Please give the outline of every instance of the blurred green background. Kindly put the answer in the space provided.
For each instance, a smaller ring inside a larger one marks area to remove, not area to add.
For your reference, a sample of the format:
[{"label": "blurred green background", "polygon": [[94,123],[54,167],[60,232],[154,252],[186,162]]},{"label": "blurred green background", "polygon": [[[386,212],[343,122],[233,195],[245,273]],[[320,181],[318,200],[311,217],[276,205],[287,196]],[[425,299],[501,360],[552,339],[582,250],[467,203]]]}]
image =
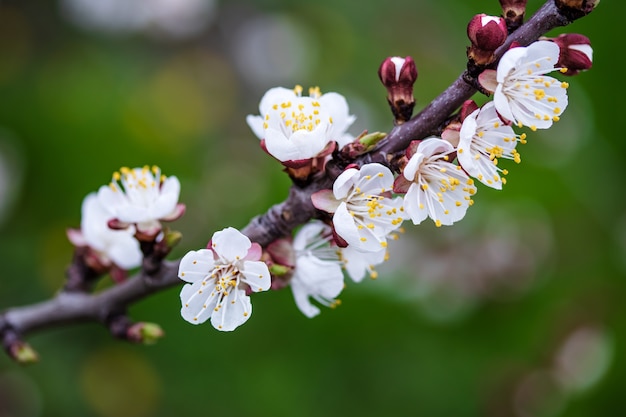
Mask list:
[{"label": "blurred green background", "polygon": [[[594,69],[569,80],[570,104],[560,123],[550,130],[529,134],[528,144],[521,147],[522,165],[509,164],[508,184],[502,192],[480,187],[475,204],[461,223],[438,230],[429,223],[410,228],[393,247],[389,263],[380,269],[380,278],[355,285],[349,282],[342,296],[342,306],[309,320],[299,313],[288,290],[254,296],[254,318],[231,334],[221,334],[208,325],[193,327],[181,319],[177,287],[138,303],[130,310],[134,319],[161,323],[167,337],[154,346],[137,346],[113,340],[103,328],[89,323],[37,333],[27,340],[41,353],[41,363],[23,369],[0,354],[0,417],[53,416],[365,416],[613,416],[622,413],[626,370],[626,211],[624,205],[624,140],[615,121],[624,119],[623,86],[616,71],[624,37],[618,34],[626,8],[623,2],[605,1],[588,17],[549,35],[570,31],[588,35],[594,47]],[[416,86],[417,107],[425,105],[455,79],[465,66],[466,24],[475,13],[499,14],[498,2],[450,0],[435,2],[422,0],[352,1],[68,0],[22,2],[6,0],[0,6],[0,309],[47,299],[61,287],[72,252],[64,229],[79,226],[81,198],[109,181],[111,173],[121,166],[159,165],[165,174],[179,176],[188,213],[174,225],[185,237],[172,256],[204,246],[214,231],[228,226],[243,227],[249,219],[285,197],[289,184],[279,165],[261,151],[244,118],[257,113],[260,96],[270,87],[300,84],[343,93],[358,119],[351,131],[391,129],[391,119],[376,70],[386,55],[412,55],[421,74]],[[543,2],[528,1],[529,14]]]}]

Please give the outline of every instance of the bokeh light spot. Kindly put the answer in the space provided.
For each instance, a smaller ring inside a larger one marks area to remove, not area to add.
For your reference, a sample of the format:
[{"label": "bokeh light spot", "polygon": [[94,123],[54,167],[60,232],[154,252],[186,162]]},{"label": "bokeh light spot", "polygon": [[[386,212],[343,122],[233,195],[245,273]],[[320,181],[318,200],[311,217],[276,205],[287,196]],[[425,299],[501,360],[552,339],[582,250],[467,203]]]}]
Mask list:
[{"label": "bokeh light spot", "polygon": [[141,417],[151,415],[158,406],[161,390],[161,382],[160,377],[150,363],[145,360],[143,355],[136,354],[127,348],[117,347],[103,349],[92,354],[83,365],[81,375],[81,386],[86,400],[97,414],[103,417]]}]

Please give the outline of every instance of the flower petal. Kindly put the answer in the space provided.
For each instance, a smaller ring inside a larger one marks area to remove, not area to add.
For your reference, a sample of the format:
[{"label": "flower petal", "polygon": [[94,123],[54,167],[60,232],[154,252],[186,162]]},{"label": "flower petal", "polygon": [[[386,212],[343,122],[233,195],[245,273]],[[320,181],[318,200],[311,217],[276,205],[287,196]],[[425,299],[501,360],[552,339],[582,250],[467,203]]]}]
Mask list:
[{"label": "flower petal", "polygon": [[234,228],[228,227],[221,231],[215,232],[211,240],[211,247],[215,253],[229,263],[245,258],[251,246],[251,242],[249,238]]},{"label": "flower petal", "polygon": [[253,292],[257,292],[269,290],[271,286],[271,280],[269,271],[267,266],[264,262],[258,261],[244,261],[243,268],[240,272],[243,276],[243,282],[250,286],[250,287]]},{"label": "flower petal", "polygon": [[215,307],[219,298],[219,294],[201,280],[191,284],[184,285],[180,293],[181,305],[181,316],[187,321],[193,324],[200,324],[206,321],[214,312]]},{"label": "flower petal", "polygon": [[249,319],[252,312],[252,307],[249,296],[245,295],[245,291],[237,289],[232,291],[223,299],[221,304],[218,307],[218,311],[213,311],[211,318],[211,323],[216,330],[225,331],[232,331],[244,323]]},{"label": "flower petal", "polygon": [[190,283],[202,281],[212,273],[215,266],[213,251],[206,249],[199,249],[201,250],[188,252],[181,260],[179,266],[178,275],[180,279]]}]

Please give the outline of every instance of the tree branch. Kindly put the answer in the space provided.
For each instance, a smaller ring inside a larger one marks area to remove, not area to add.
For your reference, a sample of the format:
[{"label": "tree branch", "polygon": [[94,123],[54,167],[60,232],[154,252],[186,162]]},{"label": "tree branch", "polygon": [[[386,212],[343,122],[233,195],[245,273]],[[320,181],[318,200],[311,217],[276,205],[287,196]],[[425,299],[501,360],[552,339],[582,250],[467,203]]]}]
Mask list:
[{"label": "tree branch", "polygon": [[[160,266],[151,266],[148,272],[144,269],[126,281],[95,294],[89,294],[85,288],[78,291],[63,290],[51,299],[35,304],[11,308],[0,314],[0,337],[6,350],[15,357],[13,353],[16,343],[23,343],[19,339],[34,331],[78,322],[93,321],[109,326],[112,318],[124,315],[129,305],[156,292],[181,283],[177,275],[179,261],[163,261]],[[424,138],[436,130],[468,99],[477,91],[474,86],[476,81],[465,71],[449,87],[418,114],[405,123],[394,128],[375,150],[353,161],[362,164],[370,162],[388,163],[388,157],[407,148],[411,141]],[[253,241],[265,246],[276,239],[290,234],[294,228],[319,215],[311,202],[311,196],[314,192],[331,187],[334,180],[344,167],[332,160],[327,170],[314,177],[307,185],[292,185],[287,199],[271,207],[267,212],[252,219],[241,231]],[[523,45],[528,45],[553,28],[566,25],[575,19],[589,13],[593,7],[589,8],[590,1],[581,2],[588,10],[584,13],[572,13],[571,8],[562,6],[563,0],[557,0],[560,6],[553,0],[548,0],[531,18],[510,35],[504,45],[496,51],[496,63],[513,42]],[[127,325],[126,320],[116,322],[116,327],[120,323]],[[110,329],[114,333],[119,335],[119,329]]]}]

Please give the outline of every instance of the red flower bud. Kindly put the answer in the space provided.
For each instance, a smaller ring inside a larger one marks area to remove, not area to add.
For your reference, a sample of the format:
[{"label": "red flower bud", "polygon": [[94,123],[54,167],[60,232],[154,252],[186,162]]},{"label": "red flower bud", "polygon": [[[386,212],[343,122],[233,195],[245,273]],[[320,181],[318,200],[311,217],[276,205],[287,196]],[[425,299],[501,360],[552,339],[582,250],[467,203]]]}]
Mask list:
[{"label": "red flower bud", "polygon": [[505,20],[499,17],[491,16],[484,14],[478,14],[473,17],[469,23],[467,29],[467,34],[473,46],[479,49],[489,51],[494,51],[503,44],[507,37],[508,33]]},{"label": "red flower bud", "polygon": [[556,66],[562,67],[565,75],[575,75],[582,71],[590,69],[592,65],[592,59],[593,51],[589,40],[586,36],[579,34],[562,34],[556,38],[547,38],[559,45],[560,51],[559,60]]},{"label": "red flower bud", "polygon": [[400,124],[410,119],[415,104],[415,100],[413,96],[413,85],[417,79],[418,73],[413,59],[409,56],[405,58],[399,57],[389,57],[384,60],[379,69],[378,74],[383,85],[387,88],[388,96],[388,101],[396,120],[396,123]]},{"label": "red flower bud", "polygon": [[523,22],[524,17],[525,13],[527,0],[499,0],[502,8],[502,16],[505,18],[507,26],[510,32],[511,32],[518,28]]},{"label": "red flower bud", "polygon": [[484,14],[480,14],[473,17],[469,23],[467,29],[467,34],[472,44],[468,49],[467,53],[470,61],[470,66],[487,66],[495,60],[494,51],[506,41],[508,32],[505,20],[499,17],[491,16]]}]

